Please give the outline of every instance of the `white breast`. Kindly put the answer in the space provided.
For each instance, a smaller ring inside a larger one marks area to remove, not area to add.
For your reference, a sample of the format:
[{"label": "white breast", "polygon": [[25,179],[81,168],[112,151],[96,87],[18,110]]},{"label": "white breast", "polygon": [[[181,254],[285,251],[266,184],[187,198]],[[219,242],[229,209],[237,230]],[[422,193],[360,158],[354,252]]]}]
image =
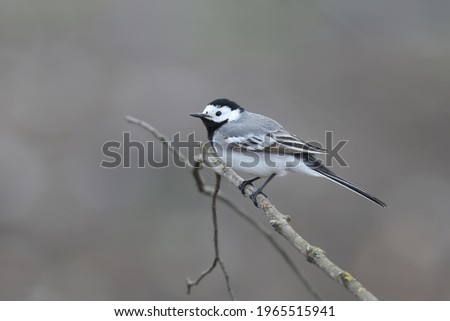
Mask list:
[{"label": "white breast", "polygon": [[285,176],[289,171],[316,176],[321,176],[319,174],[304,164],[301,159],[292,155],[283,155],[283,156],[261,152],[253,151],[238,151],[227,149],[223,151],[219,146],[219,149],[216,143],[214,146],[218,155],[225,163],[228,166],[239,172],[250,174],[255,176],[266,177],[274,173],[280,176]]}]

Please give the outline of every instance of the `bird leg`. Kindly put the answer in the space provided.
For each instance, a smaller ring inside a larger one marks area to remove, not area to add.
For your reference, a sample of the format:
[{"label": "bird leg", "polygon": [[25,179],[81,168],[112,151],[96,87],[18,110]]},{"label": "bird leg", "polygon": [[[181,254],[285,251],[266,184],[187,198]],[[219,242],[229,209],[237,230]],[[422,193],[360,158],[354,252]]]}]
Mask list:
[{"label": "bird leg", "polygon": [[247,180],[242,181],[239,185],[239,187],[238,187],[242,194],[245,195],[245,188],[249,185],[253,185],[252,183],[257,180],[261,178],[262,177],[254,177],[254,178]]},{"label": "bird leg", "polygon": [[259,194],[263,194],[266,198],[267,196],[263,193],[262,192],[263,188],[277,175],[274,173],[267,178],[267,179],[262,185],[262,186],[258,188],[255,192],[252,193],[249,197],[253,202],[256,207],[258,207],[257,203],[256,198]]}]

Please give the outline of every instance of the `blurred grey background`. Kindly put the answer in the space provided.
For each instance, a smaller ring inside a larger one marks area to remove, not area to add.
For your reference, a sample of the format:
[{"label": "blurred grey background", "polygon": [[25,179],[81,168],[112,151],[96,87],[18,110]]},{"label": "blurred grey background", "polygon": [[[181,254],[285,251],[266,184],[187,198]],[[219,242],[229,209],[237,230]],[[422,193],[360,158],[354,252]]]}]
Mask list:
[{"label": "blurred grey background", "polygon": [[[381,300],[450,300],[450,237],[450,173],[448,169],[450,104],[450,1],[387,0],[243,1],[45,0],[1,0],[0,5],[0,300],[228,300],[222,275],[217,270],[186,296],[185,277],[195,278],[210,264],[213,254],[210,199],[197,193],[189,171],[172,167],[164,169],[133,168],[101,169],[101,145],[108,140],[121,140],[123,131],[129,131],[133,140],[153,140],[146,131],[125,122],[126,114],[142,118],[169,136],[180,131],[183,137],[194,131],[204,141],[207,135],[201,123],[187,114],[201,111],[210,100],[221,97],[233,99],[252,111],[271,116],[304,139],[324,142],[325,131],[333,131],[335,140],[346,139],[350,141],[341,151],[350,168],[332,167],[335,171],[384,200],[390,206],[385,210],[328,181],[294,175],[274,180],[265,191],[277,207],[293,217],[292,226],[310,242],[326,250],[330,258],[357,278]],[[306,300],[313,299],[267,240],[227,208],[219,204],[220,249],[238,300]],[[350,300],[352,296],[297,254],[280,236],[276,236],[325,299]],[[263,214],[225,182],[222,189],[253,216],[269,226]],[[213,183],[211,172],[206,178]]]}]

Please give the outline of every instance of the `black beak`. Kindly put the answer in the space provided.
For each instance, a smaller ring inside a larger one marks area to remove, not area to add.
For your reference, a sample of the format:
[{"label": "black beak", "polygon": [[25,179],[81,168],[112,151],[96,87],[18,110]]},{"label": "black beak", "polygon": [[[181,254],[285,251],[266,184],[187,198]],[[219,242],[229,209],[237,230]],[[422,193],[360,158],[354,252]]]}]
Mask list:
[{"label": "black beak", "polygon": [[203,119],[209,119],[209,116],[207,114],[199,113],[194,113],[190,114],[190,116]]}]

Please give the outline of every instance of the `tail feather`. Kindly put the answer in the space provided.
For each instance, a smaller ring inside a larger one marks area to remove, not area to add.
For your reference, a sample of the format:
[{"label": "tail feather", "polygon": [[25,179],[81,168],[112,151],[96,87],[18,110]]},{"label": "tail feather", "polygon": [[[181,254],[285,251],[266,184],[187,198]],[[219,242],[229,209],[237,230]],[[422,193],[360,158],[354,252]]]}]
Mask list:
[{"label": "tail feather", "polygon": [[323,165],[319,160],[315,159],[311,159],[311,155],[309,155],[309,160],[305,162],[306,165],[326,178],[360,195],[377,204],[382,207],[387,207],[387,205],[379,199],[371,194],[348,181],[338,176],[332,171]]}]

